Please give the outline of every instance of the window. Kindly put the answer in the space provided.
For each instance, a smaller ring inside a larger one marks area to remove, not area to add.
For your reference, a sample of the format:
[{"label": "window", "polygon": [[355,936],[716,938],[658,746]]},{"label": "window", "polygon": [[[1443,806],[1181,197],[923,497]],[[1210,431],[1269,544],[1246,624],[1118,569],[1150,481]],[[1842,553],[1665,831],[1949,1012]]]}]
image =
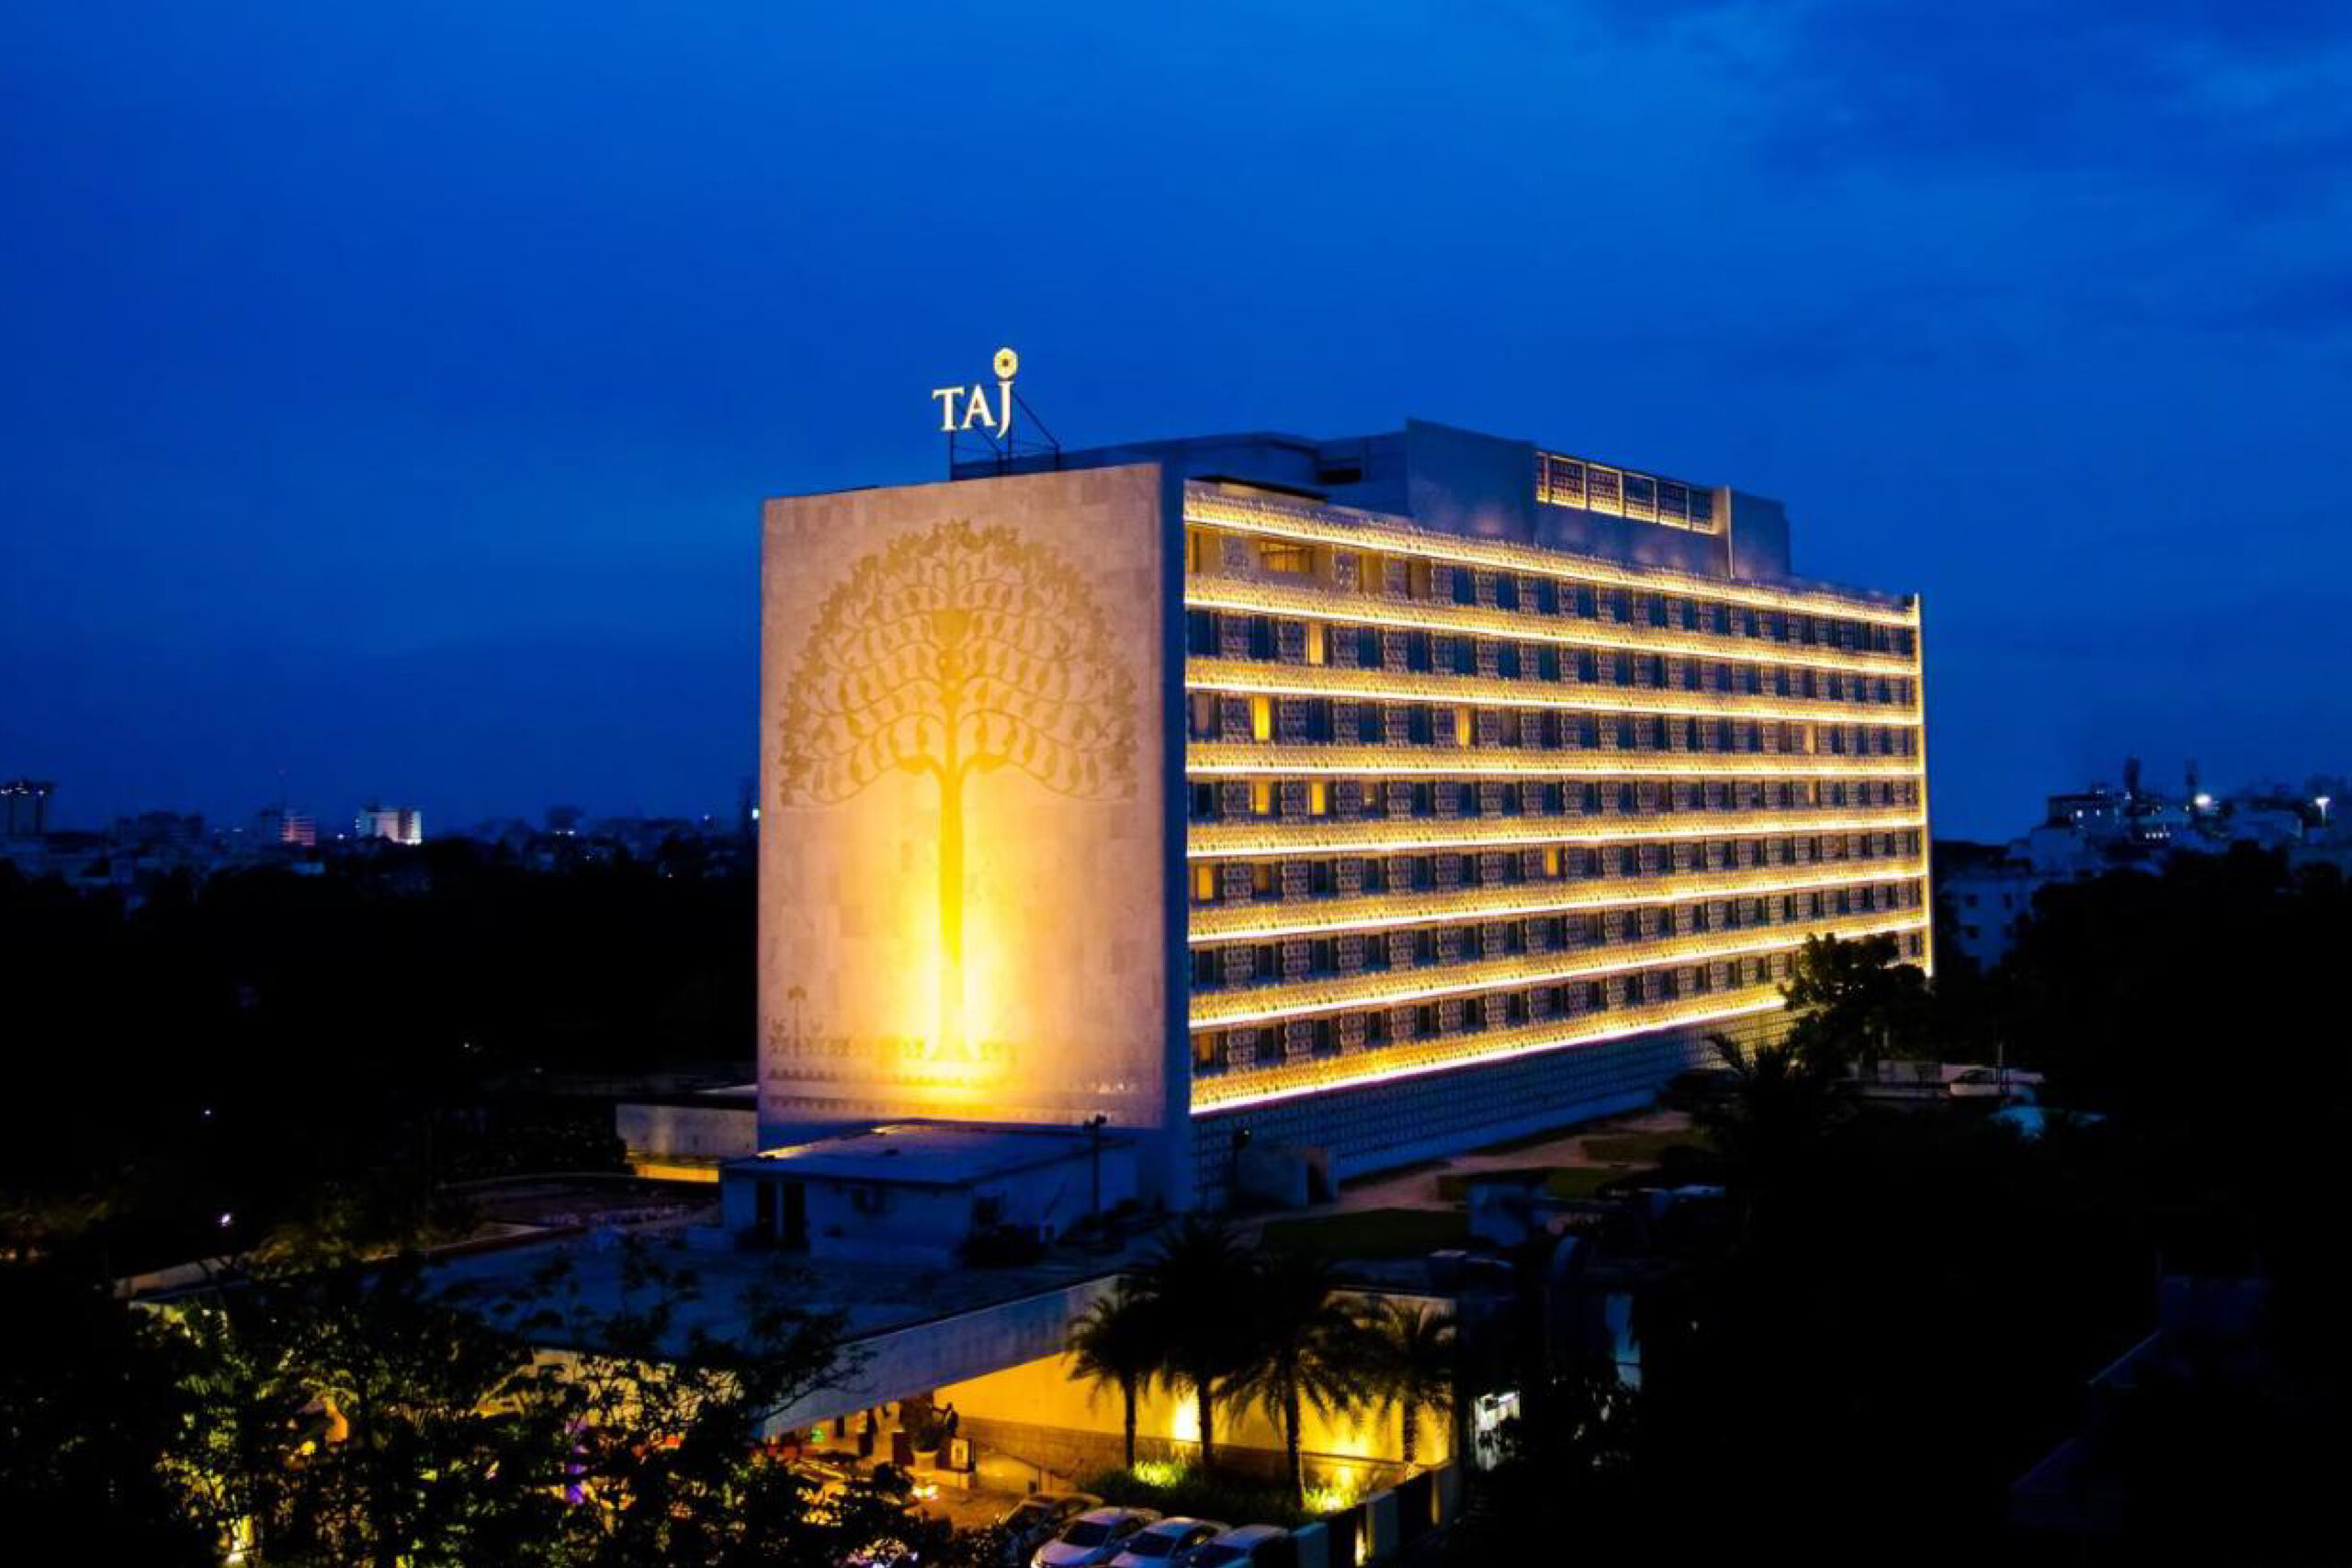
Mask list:
[{"label": "window", "polygon": [[1250,698],[1250,711],[1252,739],[1265,743],[1272,739],[1272,704],[1269,697],[1260,695]]},{"label": "window", "polygon": [[1196,692],[1190,694],[1190,716],[1189,729],[1191,738],[1196,739],[1211,739],[1216,738],[1218,730],[1218,698],[1213,693]]}]

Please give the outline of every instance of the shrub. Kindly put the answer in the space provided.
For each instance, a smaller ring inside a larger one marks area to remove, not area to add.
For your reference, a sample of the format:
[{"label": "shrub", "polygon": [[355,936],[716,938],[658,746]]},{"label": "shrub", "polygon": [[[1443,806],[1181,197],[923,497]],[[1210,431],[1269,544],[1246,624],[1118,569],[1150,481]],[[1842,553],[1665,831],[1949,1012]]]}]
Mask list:
[{"label": "shrub", "polygon": [[[1168,1482],[1148,1481],[1125,1469],[1109,1470],[1084,1481],[1081,1488],[1114,1505],[1154,1508],[1165,1516],[1180,1515],[1216,1520],[1236,1527],[1251,1524],[1272,1524],[1294,1529],[1314,1519],[1280,1483],[1206,1473],[1183,1466]],[[1158,1463],[1139,1467],[1156,1474],[1163,1471]]]}]

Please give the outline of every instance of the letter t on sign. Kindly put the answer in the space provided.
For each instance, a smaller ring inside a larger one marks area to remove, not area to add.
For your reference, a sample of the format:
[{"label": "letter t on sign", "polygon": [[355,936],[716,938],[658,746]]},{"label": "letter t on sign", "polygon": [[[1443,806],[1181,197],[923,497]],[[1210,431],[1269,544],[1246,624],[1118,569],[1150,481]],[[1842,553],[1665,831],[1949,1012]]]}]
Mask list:
[{"label": "letter t on sign", "polygon": [[941,432],[953,433],[956,429],[954,401],[964,394],[962,388],[951,386],[932,390],[930,394],[940,402],[942,412]]}]

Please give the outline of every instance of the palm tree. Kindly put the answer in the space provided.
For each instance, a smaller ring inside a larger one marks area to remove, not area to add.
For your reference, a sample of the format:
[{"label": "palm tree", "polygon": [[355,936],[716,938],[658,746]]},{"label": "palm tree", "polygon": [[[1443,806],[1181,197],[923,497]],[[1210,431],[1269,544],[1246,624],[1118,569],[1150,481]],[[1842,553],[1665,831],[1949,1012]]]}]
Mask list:
[{"label": "palm tree", "polygon": [[1304,1411],[1310,1406],[1325,1416],[1354,1406],[1367,1393],[1367,1348],[1360,1316],[1338,1294],[1329,1264],[1310,1253],[1275,1252],[1259,1267],[1251,1318],[1253,1355],[1228,1381],[1226,1396],[1237,1406],[1258,1404],[1273,1416],[1282,1430],[1292,1488],[1303,1503],[1305,1495],[1302,1432]]},{"label": "palm tree", "polygon": [[1096,1384],[1115,1383],[1123,1398],[1125,1464],[1131,1472],[1136,1461],[1137,1398],[1140,1388],[1161,1371],[1163,1339],[1153,1302],[1140,1292],[1132,1279],[1121,1278],[1110,1293],[1098,1297],[1070,1326],[1067,1346],[1075,1361],[1074,1373]]},{"label": "palm tree", "polygon": [[1394,1408],[1401,1413],[1401,1458],[1408,1468],[1417,1462],[1420,1416],[1425,1412],[1442,1421],[1453,1414],[1456,1374],[1456,1329],[1453,1315],[1419,1303],[1388,1297],[1368,1310],[1365,1325],[1373,1352],[1371,1374],[1384,1412]]},{"label": "palm tree", "polygon": [[1247,1359],[1248,1337],[1240,1309],[1250,1298],[1251,1259],[1222,1225],[1198,1215],[1188,1215],[1159,1238],[1155,1251],[1135,1276],[1136,1293],[1159,1329],[1161,1350],[1159,1375],[1177,1393],[1189,1394],[1195,1404],[1203,1469],[1215,1462],[1214,1411],[1229,1378]]}]

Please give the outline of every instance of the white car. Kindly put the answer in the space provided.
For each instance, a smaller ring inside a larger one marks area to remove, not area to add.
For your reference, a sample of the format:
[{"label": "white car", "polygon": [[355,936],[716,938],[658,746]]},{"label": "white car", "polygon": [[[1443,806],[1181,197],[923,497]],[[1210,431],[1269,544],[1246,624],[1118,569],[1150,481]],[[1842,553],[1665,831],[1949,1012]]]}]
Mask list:
[{"label": "white car", "polygon": [[1188,1568],[1196,1550],[1230,1528],[1220,1522],[1179,1516],[1162,1518],[1130,1536],[1123,1551],[1111,1561],[1110,1568]]},{"label": "white car", "polygon": [[1160,1517],[1154,1510],[1112,1506],[1091,1509],[1070,1520],[1058,1533],[1037,1549],[1032,1560],[1033,1568],[1099,1568],[1119,1555],[1134,1535]]},{"label": "white car", "polygon": [[1279,1527],[1254,1525],[1230,1529],[1216,1537],[1194,1552],[1187,1568],[1250,1568],[1261,1562],[1267,1548],[1287,1538],[1290,1532]]},{"label": "white car", "polygon": [[1010,1509],[998,1523],[1007,1533],[1007,1548],[1004,1560],[1008,1568],[1018,1568],[1028,1562],[1030,1553],[1054,1535],[1074,1516],[1101,1506],[1102,1499],[1091,1494],[1040,1493],[1028,1496]]}]

